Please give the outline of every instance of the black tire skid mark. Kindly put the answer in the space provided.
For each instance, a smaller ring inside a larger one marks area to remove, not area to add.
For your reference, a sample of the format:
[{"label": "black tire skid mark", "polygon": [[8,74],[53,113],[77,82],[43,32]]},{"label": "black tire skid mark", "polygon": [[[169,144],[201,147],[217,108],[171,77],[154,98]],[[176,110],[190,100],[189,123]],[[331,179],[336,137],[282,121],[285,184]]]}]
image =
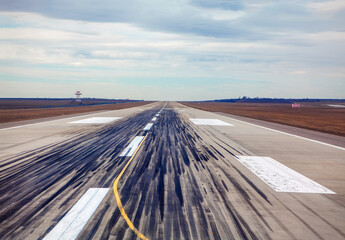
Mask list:
[{"label": "black tire skid mark", "polygon": [[[18,161],[18,165],[14,165],[4,173],[0,173],[0,177],[1,181],[0,186],[0,206],[6,205],[6,210],[1,212],[0,221],[4,224],[1,233],[4,236],[15,236],[20,233],[19,229],[23,226],[28,226],[36,221],[41,217],[40,213],[47,212],[50,207],[49,205],[55,200],[60,198],[61,194],[71,187],[80,192],[85,184],[102,165],[110,163],[99,159],[100,155],[107,158],[117,155],[125,143],[129,141],[128,137],[126,142],[120,136],[122,132],[125,135],[132,135],[132,133],[143,127],[143,124],[154,115],[154,111],[149,111],[144,113],[139,113],[131,118],[122,120],[99,129],[98,131],[85,134],[56,145],[48,146],[43,153],[39,153],[37,149],[20,155],[17,159],[10,159],[11,165]],[[29,203],[40,198],[44,200],[27,208]],[[120,161],[115,159],[112,164],[113,169],[119,166]],[[54,186],[64,181],[62,186],[53,191]],[[62,204],[60,208],[74,198],[69,197]],[[46,192],[52,192],[48,197],[43,197]],[[55,219],[56,224],[61,217],[60,216]],[[118,145],[113,149],[111,145]],[[104,177],[102,181],[107,181]]]}]

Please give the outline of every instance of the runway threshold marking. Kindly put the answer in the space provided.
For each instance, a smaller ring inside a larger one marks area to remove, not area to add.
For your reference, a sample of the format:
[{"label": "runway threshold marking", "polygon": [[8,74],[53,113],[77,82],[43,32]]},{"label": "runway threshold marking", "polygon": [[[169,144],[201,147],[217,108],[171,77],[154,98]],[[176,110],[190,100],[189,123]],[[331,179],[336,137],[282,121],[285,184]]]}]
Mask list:
[{"label": "runway threshold marking", "polygon": [[300,136],[292,134],[277,130],[266,127],[265,127],[258,125],[250,123],[240,120],[229,117],[223,116],[224,118],[228,118],[228,119],[243,123],[257,127],[268,130],[279,133],[294,137],[298,138],[312,142],[321,144],[327,146],[335,148],[341,150],[345,150],[345,148],[334,145],[319,141],[315,140]]},{"label": "runway threshold marking", "polygon": [[190,118],[191,121],[196,125],[207,125],[224,126],[233,126],[233,125],[226,122],[222,121],[218,119],[210,119],[194,118]]},{"label": "runway threshold marking", "polygon": [[326,104],[329,106],[339,108],[345,108],[345,105],[331,104]]},{"label": "runway threshold marking", "polygon": [[86,224],[93,214],[108,192],[110,188],[90,188],[78,201],[59,222],[42,240],[60,240],[64,239],[69,240],[76,239]]},{"label": "runway threshold marking", "polygon": [[141,239],[148,240],[142,233],[141,234],[137,228],[136,228],[128,217],[124,209],[118,192],[117,187],[119,181],[126,169],[129,165],[135,156],[137,152],[140,148],[142,144],[145,140],[148,134],[148,132],[143,138],[131,157],[118,176],[115,180],[113,184],[113,189],[117,204],[120,211],[127,224],[132,231]]},{"label": "runway threshold marking", "polygon": [[336,194],[336,193],[323,186],[299,173],[275,160],[269,157],[251,156],[237,156],[238,161],[246,167],[262,180],[274,190],[278,192],[310,193],[329,194]]},{"label": "runway threshold marking", "polygon": [[120,119],[120,117],[91,117],[93,118],[88,118],[71,122],[68,123],[77,124],[102,124],[107,123]]},{"label": "runway threshold marking", "polygon": [[[82,116],[75,116],[73,117],[68,117],[59,119],[43,121],[44,122],[40,122],[29,124],[21,125],[12,127],[4,128],[0,129],[0,131],[15,129],[19,128],[28,127],[41,124],[49,123],[53,122],[66,120],[69,119],[79,118]],[[94,113],[90,114],[87,114],[83,115],[84,117],[86,116],[90,116],[100,114],[98,113]]]}]

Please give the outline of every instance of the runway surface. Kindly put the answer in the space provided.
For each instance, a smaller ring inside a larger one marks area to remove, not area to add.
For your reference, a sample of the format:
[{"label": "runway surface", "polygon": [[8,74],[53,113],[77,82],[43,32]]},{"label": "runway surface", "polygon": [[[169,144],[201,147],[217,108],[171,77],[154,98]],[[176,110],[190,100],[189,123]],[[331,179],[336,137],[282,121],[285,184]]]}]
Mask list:
[{"label": "runway surface", "polygon": [[158,102],[145,106],[63,119],[15,128],[0,129],[0,239],[204,239],[345,239],[345,149],[340,146],[330,145],[320,139],[313,141],[273,131],[220,115],[189,108],[174,102]]}]

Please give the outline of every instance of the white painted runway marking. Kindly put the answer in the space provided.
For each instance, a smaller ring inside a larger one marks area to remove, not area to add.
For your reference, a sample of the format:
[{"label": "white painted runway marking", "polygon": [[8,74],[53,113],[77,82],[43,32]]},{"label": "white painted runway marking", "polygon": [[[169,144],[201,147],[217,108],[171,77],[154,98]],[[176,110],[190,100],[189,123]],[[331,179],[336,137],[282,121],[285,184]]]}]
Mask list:
[{"label": "white painted runway marking", "polygon": [[[21,125],[12,127],[4,128],[0,129],[0,131],[15,129],[20,128],[33,126],[47,123],[51,123],[55,122],[62,121],[69,119],[79,118],[82,116],[75,116],[73,117],[69,117],[53,120],[51,120],[40,122],[29,124]],[[94,113],[92,114],[87,114],[83,116],[90,116],[100,114],[98,113]]]},{"label": "white painted runway marking", "polygon": [[327,105],[329,106],[339,108],[345,108],[345,105],[329,104]]},{"label": "white painted runway marking", "polygon": [[162,107],[158,113],[159,114],[163,111],[167,104],[167,101],[163,107]]},{"label": "white painted runway marking", "polygon": [[336,193],[312,180],[293,170],[289,168],[275,160],[269,157],[247,156],[237,156],[239,161],[256,175],[273,189],[277,192],[285,192],[308,193],[334,194]]},{"label": "white painted runway marking", "polygon": [[143,130],[146,131],[150,130],[153,125],[153,123],[148,123],[144,128]]},{"label": "white painted runway marking", "polygon": [[141,142],[143,140],[144,136],[136,136],[134,139],[127,147],[119,156],[121,157],[128,156],[132,156],[137,148]]},{"label": "white painted runway marking", "polygon": [[107,123],[120,119],[120,117],[91,117],[93,118],[89,118],[76,121],[71,122],[69,123],[78,124],[102,124]]},{"label": "white painted runway marking", "polygon": [[224,126],[233,126],[233,125],[222,121],[218,119],[206,119],[194,118],[190,118],[190,119],[194,124],[199,125],[207,125]]},{"label": "white painted runway marking", "polygon": [[69,240],[76,239],[101,202],[106,195],[109,190],[108,188],[90,188],[78,201],[63,218],[44,238],[44,240]]},{"label": "white painted runway marking", "polygon": [[13,129],[22,128],[23,127],[27,127],[40,124],[42,123],[32,123],[34,124],[29,124],[17,126],[6,128],[0,129],[0,131],[8,130]]},{"label": "white painted runway marking", "polygon": [[253,126],[268,130],[279,133],[294,137],[298,138],[312,142],[318,143],[323,145],[331,147],[342,150],[345,150],[345,148],[341,147],[326,143],[311,139],[307,138],[292,134],[277,130],[266,127],[265,127],[258,125],[247,122],[240,120],[229,117],[224,117],[226,118],[235,121],[247,124]]},{"label": "white painted runway marking", "polygon": [[158,118],[154,117],[153,116],[152,121],[156,121],[157,119]]}]

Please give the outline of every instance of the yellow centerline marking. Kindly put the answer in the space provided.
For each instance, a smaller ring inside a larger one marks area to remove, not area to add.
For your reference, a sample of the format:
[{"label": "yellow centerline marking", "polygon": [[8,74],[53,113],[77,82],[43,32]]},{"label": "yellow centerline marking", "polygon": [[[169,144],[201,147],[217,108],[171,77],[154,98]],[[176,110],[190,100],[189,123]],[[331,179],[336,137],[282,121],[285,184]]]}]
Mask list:
[{"label": "yellow centerline marking", "polygon": [[146,138],[148,134],[147,133],[135,151],[132,156],[113,183],[113,189],[117,204],[120,211],[123,217],[131,230],[135,232],[135,233],[139,238],[144,240],[148,240],[142,233],[141,234],[137,228],[136,228],[128,217],[125,211],[121,202],[119,194],[117,189],[117,185],[121,177],[125,171],[128,166],[131,162],[139,149]]}]

